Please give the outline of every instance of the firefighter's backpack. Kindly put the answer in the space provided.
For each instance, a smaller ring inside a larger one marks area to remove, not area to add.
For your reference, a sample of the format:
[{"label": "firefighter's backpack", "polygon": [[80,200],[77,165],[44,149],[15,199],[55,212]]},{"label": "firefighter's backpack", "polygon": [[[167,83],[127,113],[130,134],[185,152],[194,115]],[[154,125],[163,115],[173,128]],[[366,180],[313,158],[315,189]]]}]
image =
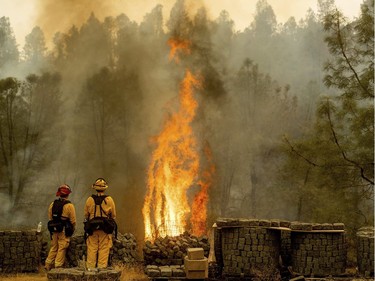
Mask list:
[{"label": "firefighter's backpack", "polygon": [[52,218],[53,219],[48,222],[48,229],[51,235],[56,232],[61,232],[65,230],[65,236],[69,237],[73,235],[74,229],[72,224],[68,218],[64,219],[62,219],[62,213],[64,205],[70,203],[70,201],[66,200],[56,199],[53,204],[52,209]]},{"label": "firefighter's backpack", "polygon": [[85,232],[89,235],[92,235],[94,230],[103,230],[103,231],[108,234],[112,234],[115,230],[115,235],[117,238],[117,225],[114,219],[109,216],[109,215],[105,213],[101,206],[103,202],[103,200],[106,205],[105,197],[106,199],[107,195],[97,196],[99,195],[94,195],[90,196],[94,199],[95,204],[94,215],[96,214],[96,209],[98,205],[100,209],[100,217],[89,218],[87,219],[89,220],[84,223],[84,228]]}]

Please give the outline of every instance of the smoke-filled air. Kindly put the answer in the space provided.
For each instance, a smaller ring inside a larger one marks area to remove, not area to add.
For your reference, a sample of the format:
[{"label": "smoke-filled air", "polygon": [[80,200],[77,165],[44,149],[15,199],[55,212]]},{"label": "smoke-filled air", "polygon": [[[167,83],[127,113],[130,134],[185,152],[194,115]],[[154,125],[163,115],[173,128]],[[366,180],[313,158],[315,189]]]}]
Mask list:
[{"label": "smoke-filled air", "polygon": [[134,20],[117,1],[71,1],[38,1],[36,23],[21,46],[14,35],[12,18],[0,15],[0,227],[35,227],[40,220],[46,226],[48,207],[60,185],[68,184],[73,191],[69,198],[75,204],[79,229],[83,220],[83,207],[88,196],[95,192],[91,186],[97,178],[104,178],[109,186],[106,193],[115,198],[119,231],[134,233],[139,240],[178,235],[187,231],[197,236],[207,234],[218,217],[273,219],[313,222],[344,222],[350,234],[363,226],[373,224],[374,152],[374,81],[373,0],[358,1],[359,14],[350,20],[336,6],[333,0],[317,0],[317,12],[310,9],[299,19],[292,17],[280,23],[272,6],[265,0],[254,1],[255,11],[244,30],[235,30],[236,21],[226,9],[214,18],[206,2],[178,0],[165,6],[163,2],[146,11],[140,4],[141,20]]}]

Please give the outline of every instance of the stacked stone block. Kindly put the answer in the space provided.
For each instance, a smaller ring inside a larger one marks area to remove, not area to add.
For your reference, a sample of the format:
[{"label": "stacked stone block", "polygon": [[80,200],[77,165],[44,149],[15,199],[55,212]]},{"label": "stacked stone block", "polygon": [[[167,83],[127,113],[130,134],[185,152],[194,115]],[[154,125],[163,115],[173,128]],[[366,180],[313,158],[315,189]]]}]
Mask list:
[{"label": "stacked stone block", "polygon": [[256,271],[272,272],[277,271],[280,249],[280,231],[271,229],[266,229],[272,226],[272,222],[265,220],[236,220],[231,219],[227,220],[218,220],[217,224],[221,229],[222,240],[223,274],[227,276],[251,276],[255,275]]},{"label": "stacked stone block", "polygon": [[184,266],[187,279],[201,279],[208,278],[208,259],[204,256],[204,252],[203,248],[188,248],[187,251],[187,256],[185,256],[184,261]]},{"label": "stacked stone block", "polygon": [[186,232],[178,236],[172,237],[167,236],[157,238],[154,242],[146,241],[143,250],[143,254],[144,260],[146,265],[155,265],[159,266],[170,265],[182,265],[184,262],[184,258],[187,254],[187,248],[204,248],[204,255],[208,257],[210,249],[210,245],[207,236],[196,237]]},{"label": "stacked stone block", "polygon": [[318,224],[298,223],[296,222],[291,224],[292,264],[293,271],[306,276],[338,276],[345,273],[347,248],[343,224]]},{"label": "stacked stone block", "polygon": [[0,272],[6,273],[21,272],[37,272],[39,268],[40,262],[40,255],[42,247],[42,235],[34,230],[27,231],[0,231]]},{"label": "stacked stone block", "polygon": [[[136,249],[137,245],[136,240],[133,234],[129,233],[124,234],[118,233],[117,240],[114,240],[113,245],[111,249],[109,259],[110,257],[109,263],[110,265],[118,263],[130,263],[134,262],[138,259],[138,255]],[[66,261],[69,267],[75,267],[79,265],[81,260],[82,262],[87,255],[87,250],[83,235],[72,236],[71,239],[70,244],[67,250],[66,257]]]},{"label": "stacked stone block", "polygon": [[119,281],[121,277],[121,271],[107,268],[108,269],[100,269],[96,272],[92,272],[84,270],[84,268],[60,268],[56,269],[53,269],[47,273],[48,280],[53,281],[67,280],[82,281],[98,281],[102,280],[111,281]]},{"label": "stacked stone block", "polygon": [[375,229],[372,227],[365,227],[360,229],[357,233],[357,255],[358,269],[361,276],[368,277],[374,277],[374,233]]}]

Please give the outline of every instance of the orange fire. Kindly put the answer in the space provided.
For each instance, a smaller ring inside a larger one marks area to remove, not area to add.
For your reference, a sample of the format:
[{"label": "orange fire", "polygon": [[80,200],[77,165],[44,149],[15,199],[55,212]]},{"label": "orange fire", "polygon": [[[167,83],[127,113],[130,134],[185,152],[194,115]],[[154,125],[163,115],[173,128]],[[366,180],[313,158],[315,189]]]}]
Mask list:
[{"label": "orange fire", "polygon": [[169,60],[171,60],[174,58],[176,63],[179,63],[179,59],[177,55],[178,51],[183,52],[186,54],[190,54],[190,42],[186,40],[178,39],[170,39],[169,38],[168,43],[171,49],[169,55]]},{"label": "orange fire", "polygon": [[[207,192],[210,182],[212,171],[203,173],[203,179],[199,180],[200,168],[200,161],[199,144],[194,134],[191,124],[195,117],[198,104],[194,96],[194,91],[200,88],[201,84],[198,78],[187,69],[179,90],[179,110],[167,118],[160,134],[154,138],[156,146],[152,156],[148,171],[147,193],[145,199],[143,210],[145,229],[145,239],[152,240],[160,236],[178,236],[187,229],[189,215],[191,215],[190,223],[194,234],[201,234],[205,233],[206,207],[208,199]],[[178,50],[189,53],[185,48],[189,46],[189,42],[178,40],[168,40],[171,47],[170,58],[178,62],[176,55]],[[190,208],[187,191],[194,186],[200,186],[201,190],[195,197],[194,202]]]},{"label": "orange fire", "polygon": [[207,210],[208,194],[208,190],[211,185],[212,181],[212,177],[215,172],[215,167],[213,163],[212,164],[212,159],[211,150],[208,144],[206,144],[205,149],[205,154],[207,158],[207,162],[208,166],[207,169],[203,172],[202,179],[198,183],[201,189],[195,197],[192,206],[192,215],[191,219],[192,229],[192,233],[197,236],[201,236],[201,235],[205,234],[206,230]]}]

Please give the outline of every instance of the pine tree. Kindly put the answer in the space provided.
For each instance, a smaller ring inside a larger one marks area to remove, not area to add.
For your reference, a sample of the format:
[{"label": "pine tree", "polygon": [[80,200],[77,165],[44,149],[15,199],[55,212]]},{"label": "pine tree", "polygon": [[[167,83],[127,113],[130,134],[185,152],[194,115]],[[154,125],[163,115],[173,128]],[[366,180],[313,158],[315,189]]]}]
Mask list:
[{"label": "pine tree", "polygon": [[309,197],[299,211],[299,217],[319,221],[333,221],[339,219],[345,222],[351,231],[355,231],[359,226],[371,223],[373,216],[373,209],[372,202],[374,182],[374,103],[373,86],[374,80],[373,63],[374,53],[373,30],[374,21],[373,16],[373,0],[363,2],[361,9],[361,16],[353,22],[347,22],[341,13],[328,3],[322,18],[326,35],[325,39],[331,55],[330,59],[325,65],[325,73],[324,82],[331,91],[329,96],[322,97],[318,105],[315,126],[304,138],[296,142],[287,141],[291,153],[286,168],[286,174],[300,182],[296,187],[301,199]]},{"label": "pine tree", "polygon": [[1,17],[0,20],[0,76],[4,77],[4,73],[7,67],[13,66],[19,63],[19,52],[17,46],[16,40],[14,35],[13,30],[10,24],[9,18],[5,17]]}]

